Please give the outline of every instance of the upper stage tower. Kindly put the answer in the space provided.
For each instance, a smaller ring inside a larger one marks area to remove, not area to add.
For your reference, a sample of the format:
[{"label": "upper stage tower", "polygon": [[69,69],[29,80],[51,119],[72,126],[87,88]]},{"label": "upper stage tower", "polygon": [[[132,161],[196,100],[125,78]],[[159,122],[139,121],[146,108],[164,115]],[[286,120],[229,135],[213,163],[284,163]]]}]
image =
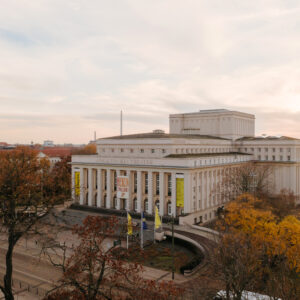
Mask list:
[{"label": "upper stage tower", "polygon": [[216,109],[214,110],[200,110],[199,112],[178,114],[170,114],[169,119],[169,130],[171,134],[193,134],[210,135],[234,140],[243,137],[254,137],[255,133],[255,117],[254,115],[236,111],[232,111],[225,109]]}]

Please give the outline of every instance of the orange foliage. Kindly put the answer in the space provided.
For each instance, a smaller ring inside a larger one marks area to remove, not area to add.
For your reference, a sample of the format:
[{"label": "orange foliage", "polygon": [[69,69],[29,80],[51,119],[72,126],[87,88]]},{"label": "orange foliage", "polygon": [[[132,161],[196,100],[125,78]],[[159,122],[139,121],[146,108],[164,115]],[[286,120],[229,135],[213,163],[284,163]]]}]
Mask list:
[{"label": "orange foliage", "polygon": [[72,155],[86,155],[95,154],[97,153],[96,149],[96,145],[94,144],[89,144],[83,147],[84,148],[75,149],[72,151]]},{"label": "orange foliage", "polygon": [[252,243],[254,243],[255,247],[262,247],[266,249],[268,255],[286,255],[289,261],[290,267],[295,269],[300,273],[300,222],[295,216],[287,216],[281,220],[274,215],[270,210],[266,210],[261,200],[256,198],[252,195],[248,194],[242,194],[233,202],[229,203],[226,209],[225,221],[222,225],[222,229],[227,229],[234,233],[241,233],[251,237]]}]

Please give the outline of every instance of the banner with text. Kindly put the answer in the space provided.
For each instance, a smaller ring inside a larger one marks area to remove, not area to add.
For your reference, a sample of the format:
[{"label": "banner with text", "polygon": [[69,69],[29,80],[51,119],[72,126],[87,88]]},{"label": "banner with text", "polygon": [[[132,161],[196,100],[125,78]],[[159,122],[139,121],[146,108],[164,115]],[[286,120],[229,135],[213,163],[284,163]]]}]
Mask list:
[{"label": "banner with text", "polygon": [[184,207],[184,180],[183,176],[181,177],[177,177],[176,180],[176,206],[179,207]]},{"label": "banner with text", "polygon": [[75,174],[75,194],[76,196],[80,196],[80,172],[76,171]]},{"label": "banner with text", "polygon": [[117,179],[117,197],[119,198],[123,198],[128,199],[129,195],[129,178],[126,176],[118,176]]}]

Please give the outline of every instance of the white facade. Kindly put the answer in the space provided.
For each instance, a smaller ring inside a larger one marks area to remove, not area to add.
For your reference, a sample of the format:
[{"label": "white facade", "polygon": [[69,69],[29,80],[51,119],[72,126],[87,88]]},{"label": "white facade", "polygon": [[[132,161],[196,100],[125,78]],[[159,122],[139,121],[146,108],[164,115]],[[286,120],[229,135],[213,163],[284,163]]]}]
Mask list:
[{"label": "white facade", "polygon": [[61,161],[61,157],[57,156],[50,156],[43,153],[44,152],[39,152],[38,155],[39,158],[47,158],[49,160],[51,168],[52,167],[58,162]]},{"label": "white facade", "polygon": [[169,120],[170,133],[185,134],[192,134],[209,135],[226,138],[233,139],[244,137],[254,137],[255,131],[255,116],[253,115],[235,111],[231,111],[224,109],[217,110],[201,110],[195,113],[175,114],[170,115]]},{"label": "white facade", "polygon": [[[139,212],[144,211],[149,214],[153,214],[155,204],[159,207],[160,215],[169,215],[180,216],[180,223],[186,223],[205,222],[215,217],[217,209],[223,206],[227,200],[222,197],[222,184],[224,176],[250,161],[255,160],[263,164],[271,164],[275,167],[273,176],[277,193],[283,188],[293,191],[298,197],[300,193],[300,140],[283,137],[254,138],[254,116],[237,112],[231,112],[224,110],[217,110],[213,112],[188,114],[193,116],[196,125],[198,117],[199,125],[203,120],[203,115],[210,115],[220,120],[219,126],[203,132],[205,127],[201,127],[202,133],[198,134],[188,131],[188,122],[179,130],[176,124],[177,115],[170,115],[170,135],[157,131],[150,133],[121,136],[101,139],[97,139],[97,155],[72,155],[72,171],[73,187],[75,187],[75,173],[80,174],[80,191],[73,192],[74,201],[82,205]],[[129,182],[128,199],[117,198],[117,180],[118,176],[128,176]],[[177,206],[177,178],[183,178],[184,202],[184,207]],[[226,129],[222,122],[228,122],[232,124]],[[243,132],[244,136],[240,137]]]}]

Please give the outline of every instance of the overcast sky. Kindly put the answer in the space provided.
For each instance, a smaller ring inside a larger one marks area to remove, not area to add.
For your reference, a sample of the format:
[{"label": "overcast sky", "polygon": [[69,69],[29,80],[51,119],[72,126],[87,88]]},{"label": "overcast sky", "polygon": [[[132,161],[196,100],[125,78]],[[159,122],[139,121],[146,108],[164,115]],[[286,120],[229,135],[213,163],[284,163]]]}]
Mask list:
[{"label": "overcast sky", "polygon": [[121,108],[124,113],[124,133],[147,132],[156,129],[168,130],[168,113],[196,112],[200,109],[225,108],[256,114],[256,134],[285,135],[300,137],[300,0],[294,0],[96,0],[0,0],[0,141],[26,143],[50,139],[57,143],[85,143],[93,138],[93,132],[97,130],[97,138],[119,134],[119,115]]}]

